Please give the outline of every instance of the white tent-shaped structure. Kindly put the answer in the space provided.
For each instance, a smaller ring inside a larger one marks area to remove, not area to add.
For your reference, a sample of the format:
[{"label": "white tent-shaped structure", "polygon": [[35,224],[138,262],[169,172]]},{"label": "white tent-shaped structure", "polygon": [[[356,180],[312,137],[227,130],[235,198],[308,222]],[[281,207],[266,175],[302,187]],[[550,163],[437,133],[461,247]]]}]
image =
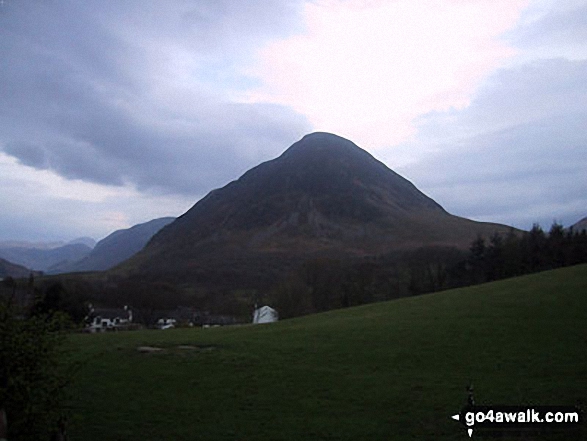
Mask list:
[{"label": "white tent-shaped structure", "polygon": [[278,312],[274,309],[268,306],[262,306],[262,307],[255,309],[253,317],[253,323],[256,324],[266,323],[270,323],[278,321]]}]

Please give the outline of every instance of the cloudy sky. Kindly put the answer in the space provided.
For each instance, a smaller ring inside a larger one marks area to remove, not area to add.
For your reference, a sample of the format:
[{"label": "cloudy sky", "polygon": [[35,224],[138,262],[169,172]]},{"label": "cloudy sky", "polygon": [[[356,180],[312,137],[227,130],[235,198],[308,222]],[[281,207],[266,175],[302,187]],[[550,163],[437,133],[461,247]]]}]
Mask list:
[{"label": "cloudy sky", "polygon": [[568,225],[587,215],[587,0],[195,0],[191,1],[109,0],[0,0],[0,240],[60,240],[83,236],[102,238],[114,230],[158,217],[180,215],[212,189],[225,185],[256,164],[274,157],[310,131],[329,131],[350,139],[409,180],[455,215],[530,228],[535,221],[548,228],[554,220]]}]

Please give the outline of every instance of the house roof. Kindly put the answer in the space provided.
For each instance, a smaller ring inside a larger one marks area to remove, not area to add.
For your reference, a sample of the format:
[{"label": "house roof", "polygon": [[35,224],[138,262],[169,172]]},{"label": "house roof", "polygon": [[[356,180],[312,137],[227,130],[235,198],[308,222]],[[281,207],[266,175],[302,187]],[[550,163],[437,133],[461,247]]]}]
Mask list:
[{"label": "house roof", "polygon": [[253,319],[253,323],[266,323],[273,322],[278,320],[278,312],[274,309],[268,306],[264,306],[259,308],[254,311]]},{"label": "house roof", "polygon": [[105,319],[123,318],[127,318],[129,313],[125,310],[121,308],[95,308],[91,315],[94,317],[98,316]]}]

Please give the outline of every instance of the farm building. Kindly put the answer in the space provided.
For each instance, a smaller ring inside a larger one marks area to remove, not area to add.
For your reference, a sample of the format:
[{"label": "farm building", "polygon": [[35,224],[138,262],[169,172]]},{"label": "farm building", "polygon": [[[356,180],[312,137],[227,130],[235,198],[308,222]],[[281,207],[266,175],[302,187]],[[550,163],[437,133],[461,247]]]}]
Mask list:
[{"label": "farm building", "polygon": [[86,319],[87,325],[86,329],[90,332],[101,332],[117,330],[127,327],[132,323],[132,310],[126,306],[122,309],[118,308],[95,308],[90,304],[90,311]]},{"label": "farm building", "polygon": [[253,316],[253,323],[255,324],[270,323],[278,321],[278,312],[274,309],[268,306],[265,306],[255,309]]}]

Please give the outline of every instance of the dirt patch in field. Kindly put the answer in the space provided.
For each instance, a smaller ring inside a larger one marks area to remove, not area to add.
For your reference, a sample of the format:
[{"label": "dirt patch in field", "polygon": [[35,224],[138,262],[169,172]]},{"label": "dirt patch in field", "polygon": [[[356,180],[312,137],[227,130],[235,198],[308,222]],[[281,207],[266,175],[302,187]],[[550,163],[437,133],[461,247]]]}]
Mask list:
[{"label": "dirt patch in field", "polygon": [[178,344],[177,349],[183,350],[202,351],[209,351],[215,349],[216,347],[212,345],[179,345]]},{"label": "dirt patch in field", "polygon": [[189,351],[199,352],[210,351],[216,349],[216,346],[212,345],[198,345],[182,344],[184,345],[179,345],[165,348],[152,346],[141,346],[137,347],[137,351],[144,353],[157,353],[168,352],[170,351],[175,352],[178,350],[182,352],[191,352]]},{"label": "dirt patch in field", "polygon": [[151,353],[162,352],[163,350],[163,348],[150,346],[140,346],[136,349],[140,352],[143,353]]}]

